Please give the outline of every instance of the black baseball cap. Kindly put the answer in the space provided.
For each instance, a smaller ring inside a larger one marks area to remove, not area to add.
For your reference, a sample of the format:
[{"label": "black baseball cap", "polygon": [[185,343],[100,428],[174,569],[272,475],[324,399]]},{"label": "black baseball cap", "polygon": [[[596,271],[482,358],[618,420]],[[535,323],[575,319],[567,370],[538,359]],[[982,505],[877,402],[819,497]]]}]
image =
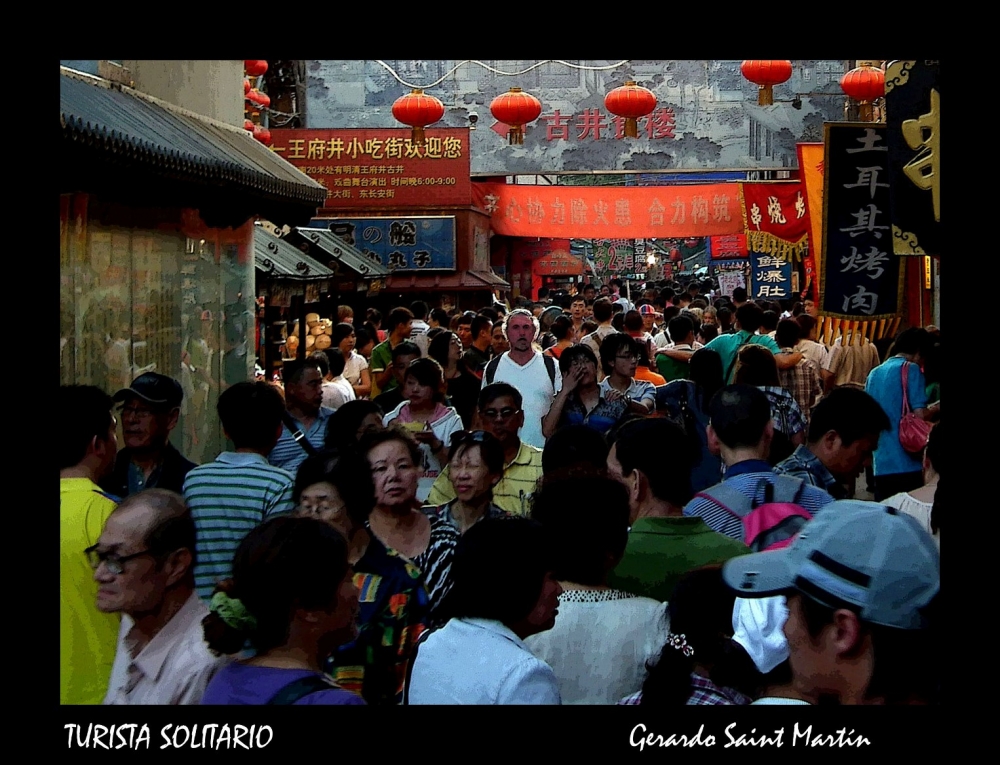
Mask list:
[{"label": "black baseball cap", "polygon": [[168,376],[154,372],[147,372],[136,378],[128,388],[121,389],[114,395],[113,400],[118,403],[125,400],[131,396],[136,396],[151,404],[168,409],[180,406],[183,398],[183,391],[179,382]]}]

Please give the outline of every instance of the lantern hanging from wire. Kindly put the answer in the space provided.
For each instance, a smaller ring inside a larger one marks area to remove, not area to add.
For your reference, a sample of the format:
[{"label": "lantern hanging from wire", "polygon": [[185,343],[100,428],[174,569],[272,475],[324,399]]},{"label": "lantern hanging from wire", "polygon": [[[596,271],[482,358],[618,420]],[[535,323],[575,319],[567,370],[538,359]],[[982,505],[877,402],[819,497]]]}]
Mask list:
[{"label": "lantern hanging from wire", "polygon": [[270,146],[272,142],[272,137],[269,129],[258,125],[254,125],[252,132],[254,138],[266,146]]},{"label": "lantern hanging from wire", "polygon": [[256,126],[254,122],[247,118],[244,123],[244,130],[252,133]]},{"label": "lantern hanging from wire", "polygon": [[251,85],[249,79],[244,78],[244,93],[245,97],[249,93],[251,89]]},{"label": "lantern hanging from wire", "polygon": [[270,107],[270,97],[266,94],[256,89],[251,89],[246,95],[246,100],[250,101],[254,108],[259,109],[265,109]]},{"label": "lantern hanging from wire", "polygon": [[425,94],[422,89],[416,88],[409,93],[401,97],[394,102],[391,110],[395,119],[411,127],[411,141],[415,144],[420,145],[424,143],[424,127],[438,121],[444,116],[445,108],[442,102],[435,97]]},{"label": "lantern hanging from wire", "polygon": [[657,102],[655,94],[650,90],[637,84],[631,80],[609,92],[605,98],[605,106],[609,111],[617,116],[625,118],[624,135],[633,138],[638,136],[638,118],[650,114],[655,109]]},{"label": "lantern hanging from wire", "polygon": [[268,68],[268,64],[266,60],[244,60],[245,70],[248,75],[252,77],[256,77],[261,76],[267,72]]},{"label": "lantern hanging from wire", "polygon": [[759,86],[758,97],[758,105],[765,106],[773,104],[773,86],[787,81],[792,75],[792,65],[790,60],[744,60],[741,65],[741,72],[746,79]]},{"label": "lantern hanging from wire", "polygon": [[861,121],[870,122],[874,119],[873,101],[885,95],[885,80],[884,73],[880,68],[866,65],[854,69],[845,74],[840,81],[841,88],[847,96],[860,102],[859,117]]},{"label": "lantern hanging from wire", "polygon": [[509,144],[524,144],[524,129],[527,124],[536,120],[540,116],[542,108],[541,102],[534,96],[523,91],[518,87],[512,87],[508,92],[500,95],[493,99],[490,105],[490,112],[496,120],[508,126],[508,138]]}]

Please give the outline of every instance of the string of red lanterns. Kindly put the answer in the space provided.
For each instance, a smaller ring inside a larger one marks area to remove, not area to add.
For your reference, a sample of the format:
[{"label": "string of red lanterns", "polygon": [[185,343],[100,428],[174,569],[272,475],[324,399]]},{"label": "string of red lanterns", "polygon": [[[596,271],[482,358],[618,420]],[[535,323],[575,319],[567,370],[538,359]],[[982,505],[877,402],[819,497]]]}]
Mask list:
[{"label": "string of red lanterns", "polygon": [[269,130],[259,124],[260,115],[261,111],[270,108],[271,101],[269,96],[252,86],[250,79],[260,77],[268,71],[268,63],[264,60],[244,60],[245,74],[244,83],[245,113],[248,117],[244,123],[244,129],[251,133],[254,138],[267,146],[271,145],[273,139]]}]

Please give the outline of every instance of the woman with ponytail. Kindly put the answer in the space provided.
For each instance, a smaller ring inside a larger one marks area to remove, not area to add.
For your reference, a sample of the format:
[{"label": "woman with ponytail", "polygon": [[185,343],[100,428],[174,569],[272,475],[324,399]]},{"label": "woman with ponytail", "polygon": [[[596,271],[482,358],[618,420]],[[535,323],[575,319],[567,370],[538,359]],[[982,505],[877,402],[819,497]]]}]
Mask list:
[{"label": "woman with ponytail", "polygon": [[201,702],[207,705],[316,704],[322,705],[365,704],[361,697],[340,688],[322,670],[323,661],[336,647],[355,637],[358,598],[347,556],[347,545],[341,533],[321,520],[297,517],[277,517],[255,528],[242,540],[233,561],[233,577],[218,584],[210,602],[210,612],[203,622],[205,637],[210,649],[219,654],[238,654],[248,643],[255,653],[254,657],[230,663],[212,678]]}]

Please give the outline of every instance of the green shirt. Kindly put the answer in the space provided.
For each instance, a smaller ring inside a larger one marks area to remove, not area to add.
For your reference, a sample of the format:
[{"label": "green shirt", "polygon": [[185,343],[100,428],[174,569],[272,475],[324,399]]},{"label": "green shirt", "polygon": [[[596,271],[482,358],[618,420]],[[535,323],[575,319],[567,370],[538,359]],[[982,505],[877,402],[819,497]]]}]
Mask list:
[{"label": "green shirt", "polygon": [[674,588],[681,576],[692,569],[711,564],[717,564],[751,551],[743,543],[712,530],[699,517],[653,517],[637,519],[631,529],[623,558],[609,577],[608,584],[612,587],[660,601],[669,601]]},{"label": "green shirt", "polygon": [[[656,368],[659,374],[664,377],[665,383],[671,382],[675,380],[688,379],[690,365],[690,361],[683,361],[672,358],[664,354],[660,353],[655,356]],[[692,350],[689,345],[677,350]]]},{"label": "green shirt", "polygon": [[384,341],[373,348],[369,363],[371,374],[373,388],[370,395],[372,399],[377,395],[391,390],[399,385],[394,376],[391,376],[384,387],[378,386],[375,382],[375,378],[377,374],[391,367],[392,363],[392,347],[388,338]]},{"label": "green shirt", "polygon": [[760,345],[766,348],[775,354],[779,353],[780,349],[775,340],[766,335],[758,335],[741,330],[730,334],[720,335],[704,346],[719,353],[722,360],[723,374],[730,373],[725,384],[731,384],[735,375],[736,364],[734,363],[740,346],[745,344]]}]

